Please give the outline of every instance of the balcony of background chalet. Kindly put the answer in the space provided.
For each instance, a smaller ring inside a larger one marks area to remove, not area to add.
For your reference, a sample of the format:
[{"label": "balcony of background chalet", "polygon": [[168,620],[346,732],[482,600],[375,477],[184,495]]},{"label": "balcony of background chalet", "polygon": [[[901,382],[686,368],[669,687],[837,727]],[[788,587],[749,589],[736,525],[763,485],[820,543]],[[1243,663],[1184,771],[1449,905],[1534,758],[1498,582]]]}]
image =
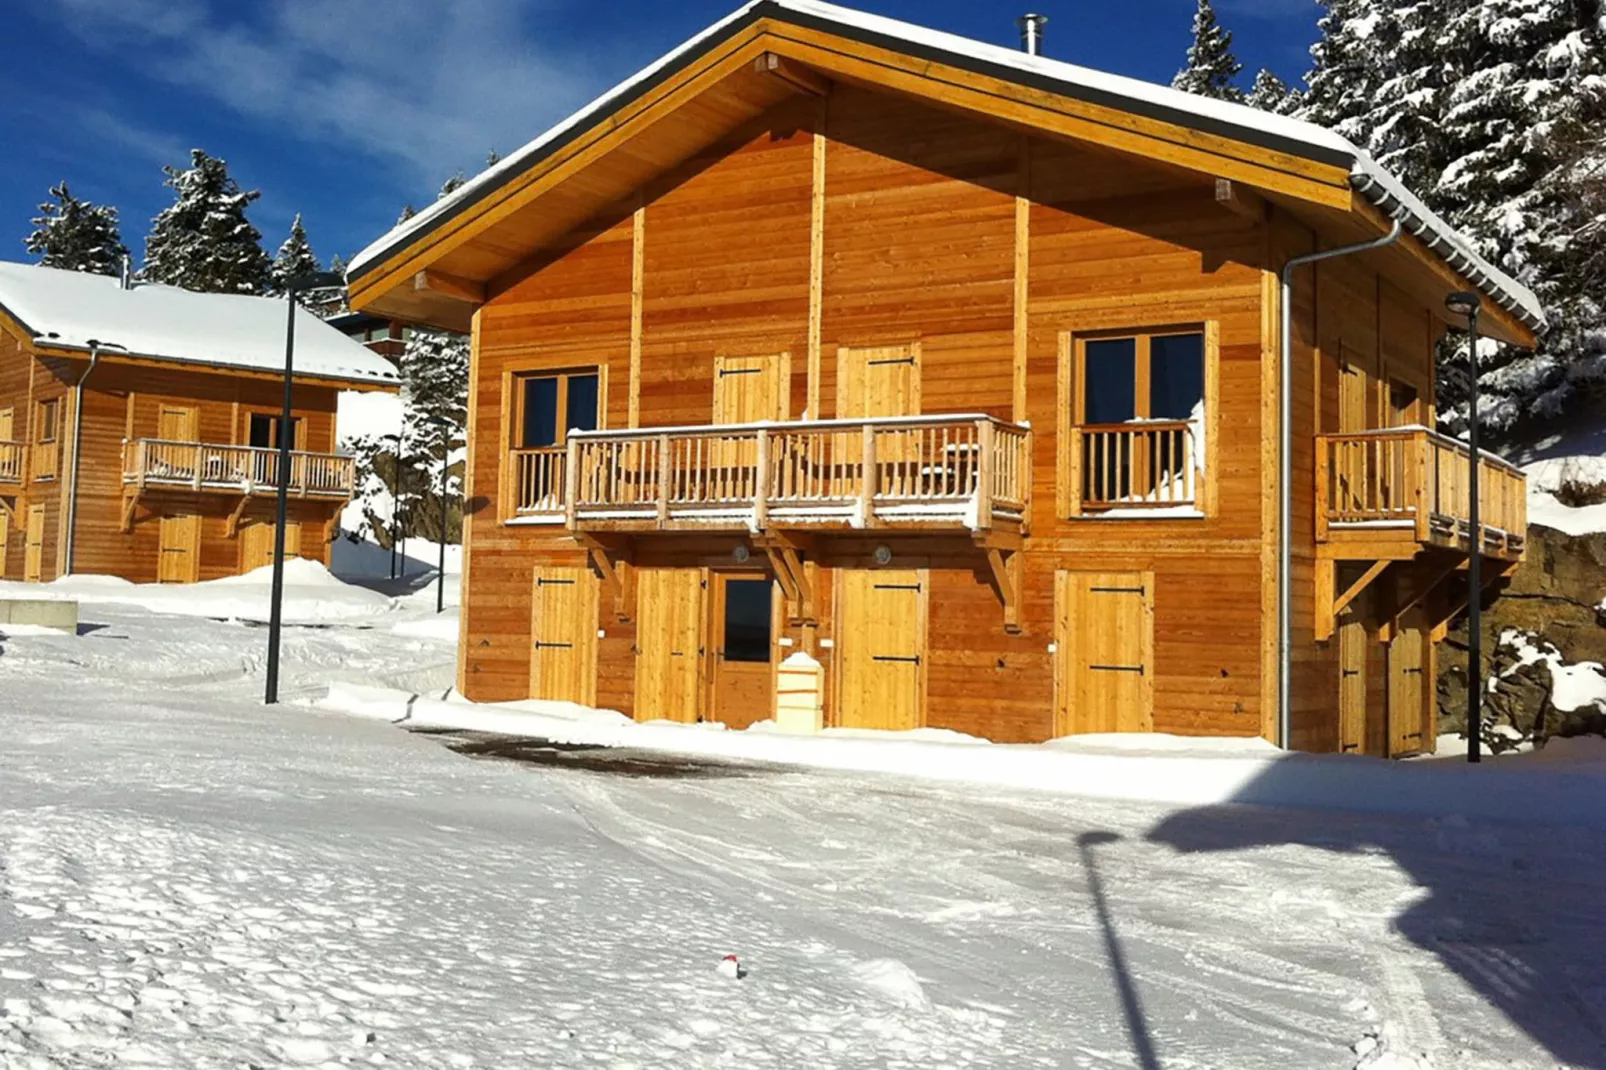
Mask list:
[{"label": "balcony of background chalet", "polygon": [[10,441],[0,441],[0,483],[21,483],[24,469],[24,459],[27,448],[25,443]]},{"label": "balcony of background chalet", "polygon": [[[123,478],[125,492],[134,497],[151,492],[169,490],[224,493],[245,496],[277,494],[280,483],[280,459],[277,449],[271,448],[150,439],[135,439],[124,443]],[[351,457],[334,454],[291,451],[286,483],[293,497],[348,500],[354,491],[354,462]]]},{"label": "balcony of background chalet", "polygon": [[[1471,553],[1470,496],[1471,451],[1465,443],[1420,426],[1318,436],[1316,535],[1326,554],[1340,558],[1408,560],[1424,548],[1439,547]],[[1518,468],[1491,454],[1480,451],[1480,506],[1484,556],[1513,561],[1522,555],[1527,524],[1525,475]]]},{"label": "balcony of background chalet", "polygon": [[1021,531],[1030,506],[1030,430],[984,415],[921,416],[575,432],[564,447],[514,451],[510,488],[515,522],[566,523],[571,530],[587,532],[829,530]]}]

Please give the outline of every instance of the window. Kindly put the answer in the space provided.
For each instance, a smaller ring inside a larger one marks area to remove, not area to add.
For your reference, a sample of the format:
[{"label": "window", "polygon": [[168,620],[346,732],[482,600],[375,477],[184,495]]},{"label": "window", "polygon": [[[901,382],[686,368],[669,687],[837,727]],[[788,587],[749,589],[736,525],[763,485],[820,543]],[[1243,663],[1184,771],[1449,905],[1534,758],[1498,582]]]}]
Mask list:
[{"label": "window", "polygon": [[59,399],[38,402],[36,428],[36,442],[40,444],[54,443],[57,439],[59,430]]},{"label": "window", "polygon": [[1205,493],[1207,371],[1211,355],[1207,328],[1194,326],[1148,330],[1112,331],[1071,338],[1063,353],[1069,359],[1068,432],[1062,450],[1061,498],[1066,515],[1140,516],[1157,509],[1192,515],[1202,511]]},{"label": "window", "polygon": [[593,368],[571,371],[531,374],[517,377],[514,381],[518,414],[513,431],[513,448],[526,450],[563,446],[570,430],[593,430],[597,428],[600,397],[598,372]]},{"label": "window", "polygon": [[725,605],[722,652],[724,660],[732,662],[768,663],[771,659],[772,585],[769,579],[727,579],[724,588]]},{"label": "window", "polygon": [[[280,432],[282,416],[264,413],[253,413],[249,415],[248,442],[250,446],[258,448],[280,448],[282,444]],[[297,434],[299,430],[300,418],[292,418],[290,426],[289,448],[295,449]]]}]

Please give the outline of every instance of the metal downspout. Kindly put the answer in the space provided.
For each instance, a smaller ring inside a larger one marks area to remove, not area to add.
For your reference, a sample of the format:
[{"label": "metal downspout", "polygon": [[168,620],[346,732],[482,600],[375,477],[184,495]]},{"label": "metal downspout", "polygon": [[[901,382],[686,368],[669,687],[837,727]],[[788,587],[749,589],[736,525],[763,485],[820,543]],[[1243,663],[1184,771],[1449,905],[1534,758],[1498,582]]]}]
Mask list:
[{"label": "metal downspout", "polygon": [[1291,566],[1292,460],[1292,283],[1294,271],[1308,264],[1369,251],[1393,244],[1403,234],[1401,221],[1395,218],[1388,233],[1376,239],[1294,257],[1284,264],[1281,274],[1281,335],[1279,380],[1280,446],[1279,453],[1278,670],[1278,745],[1285,750],[1291,749],[1291,601],[1292,595]]},{"label": "metal downspout", "polygon": [[89,366],[74,387],[72,466],[68,491],[68,504],[65,531],[64,575],[72,575],[74,567],[75,539],[82,437],[82,413],[84,384],[96,369],[100,359],[101,342],[91,338],[88,342],[90,357]]}]

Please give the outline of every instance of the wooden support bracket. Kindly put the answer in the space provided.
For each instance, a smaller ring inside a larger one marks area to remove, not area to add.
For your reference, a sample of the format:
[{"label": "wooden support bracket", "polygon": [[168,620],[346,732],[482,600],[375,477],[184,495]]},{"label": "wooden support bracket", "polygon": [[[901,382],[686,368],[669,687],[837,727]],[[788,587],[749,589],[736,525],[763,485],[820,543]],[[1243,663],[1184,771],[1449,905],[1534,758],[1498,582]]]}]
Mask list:
[{"label": "wooden support bracket", "polygon": [[1467,569],[1467,561],[1464,560],[1444,567],[1432,574],[1427,582],[1419,586],[1415,594],[1403,601],[1398,602],[1392,607],[1379,626],[1379,641],[1390,644],[1397,634],[1400,621],[1410,610],[1423,603],[1451,577]]},{"label": "wooden support bracket", "polygon": [[587,550],[593,565],[614,592],[614,615],[621,623],[632,620],[635,597],[634,565],[628,544],[610,549],[607,545],[588,535],[576,533],[575,537]]},{"label": "wooden support bracket", "polygon": [[1373,562],[1358,579],[1348,586],[1342,593],[1335,596],[1337,560],[1318,562],[1315,638],[1320,641],[1330,639],[1334,632],[1339,614],[1383,573],[1394,561],[1382,559]]},{"label": "wooden support bracket", "polygon": [[771,75],[804,94],[823,97],[830,93],[830,84],[828,80],[813,70],[772,52],[766,52],[754,59],[754,70],[759,73]]},{"label": "wooden support bracket", "polygon": [[227,520],[226,531],[226,538],[233,539],[237,537],[241,520],[244,512],[251,500],[250,495],[242,495],[239,502],[233,510]]},{"label": "wooden support bracket", "polygon": [[810,578],[801,555],[808,549],[808,540],[777,533],[769,534],[753,538],[754,544],[765,551],[790,608],[789,617],[792,624],[809,625],[817,623],[817,615]]},{"label": "wooden support bracket", "polygon": [[1252,190],[1225,178],[1217,178],[1215,184],[1215,200],[1218,205],[1238,215],[1257,223],[1263,223],[1269,216],[1266,202]]},{"label": "wooden support bracket", "polygon": [[0,515],[0,524],[12,524],[14,527],[18,520],[17,512],[13,504],[6,499],[0,497]]},{"label": "wooden support bracket", "polygon": [[[1471,592],[1469,588],[1464,587],[1448,599],[1435,615],[1437,619],[1432,628],[1430,635],[1431,642],[1438,643],[1446,637],[1453,621],[1467,606]],[[1512,575],[1520,567],[1520,562],[1512,562],[1502,569],[1496,568],[1487,573],[1486,586]],[[1466,565],[1462,564],[1456,571],[1464,571]]]},{"label": "wooden support bracket", "polygon": [[134,512],[140,499],[140,490],[136,489],[133,493],[125,493],[120,520],[120,531],[125,534],[131,532]]},{"label": "wooden support bracket", "polygon": [[476,305],[484,304],[486,297],[485,287],[482,283],[437,271],[425,269],[416,273],[413,279],[413,291],[418,292],[429,292],[448,299],[465,302]]},{"label": "wooden support bracket", "polygon": [[1007,553],[996,547],[988,547],[985,552],[994,586],[1003,607],[1005,633],[1012,635],[1020,635],[1019,609],[1022,554],[1015,552]]}]

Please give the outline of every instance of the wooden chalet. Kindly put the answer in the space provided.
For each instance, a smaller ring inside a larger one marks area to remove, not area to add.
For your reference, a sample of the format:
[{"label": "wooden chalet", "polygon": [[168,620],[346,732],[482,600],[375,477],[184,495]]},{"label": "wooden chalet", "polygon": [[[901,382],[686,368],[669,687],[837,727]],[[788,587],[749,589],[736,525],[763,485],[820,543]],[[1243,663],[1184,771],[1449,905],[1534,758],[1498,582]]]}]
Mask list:
[{"label": "wooden chalet", "polygon": [[[1479,291],[1484,332],[1526,346],[1544,324],[1536,303],[1352,144],[1308,124],[809,0],[756,0],[378,241],[353,264],[351,305],[378,316],[473,332],[469,508],[460,687],[472,700],[565,699],[661,718],[744,726],[771,715],[777,662],[805,650],[826,667],[828,725],[890,729],[936,726],[1010,742],[1110,730],[1263,737],[1296,749],[1399,754],[1431,749],[1435,737],[1434,646],[1468,595],[1464,567],[1476,551],[1496,578],[1523,554],[1524,477],[1495,456],[1482,456],[1484,537],[1476,547],[1468,523],[1468,448],[1434,431],[1434,346],[1447,329],[1446,294]],[[1280,462],[1289,461],[1287,670],[1279,626]],[[1280,272],[1297,255],[1377,239],[1389,245],[1294,270],[1285,304]],[[1281,359],[1283,317],[1291,319],[1290,358]]]},{"label": "wooden chalet", "polygon": [[[353,491],[353,459],[336,453],[336,397],[344,390],[398,390],[395,366],[303,311],[298,311],[293,427],[281,427],[286,313],[283,300],[210,294],[24,264],[0,263],[0,578],[38,582],[73,573],[110,574],[138,582],[191,582],[237,574],[272,562],[275,500],[281,476],[290,488],[287,552],[327,563],[333,526]],[[279,472],[279,435],[293,435],[290,470]]]}]

